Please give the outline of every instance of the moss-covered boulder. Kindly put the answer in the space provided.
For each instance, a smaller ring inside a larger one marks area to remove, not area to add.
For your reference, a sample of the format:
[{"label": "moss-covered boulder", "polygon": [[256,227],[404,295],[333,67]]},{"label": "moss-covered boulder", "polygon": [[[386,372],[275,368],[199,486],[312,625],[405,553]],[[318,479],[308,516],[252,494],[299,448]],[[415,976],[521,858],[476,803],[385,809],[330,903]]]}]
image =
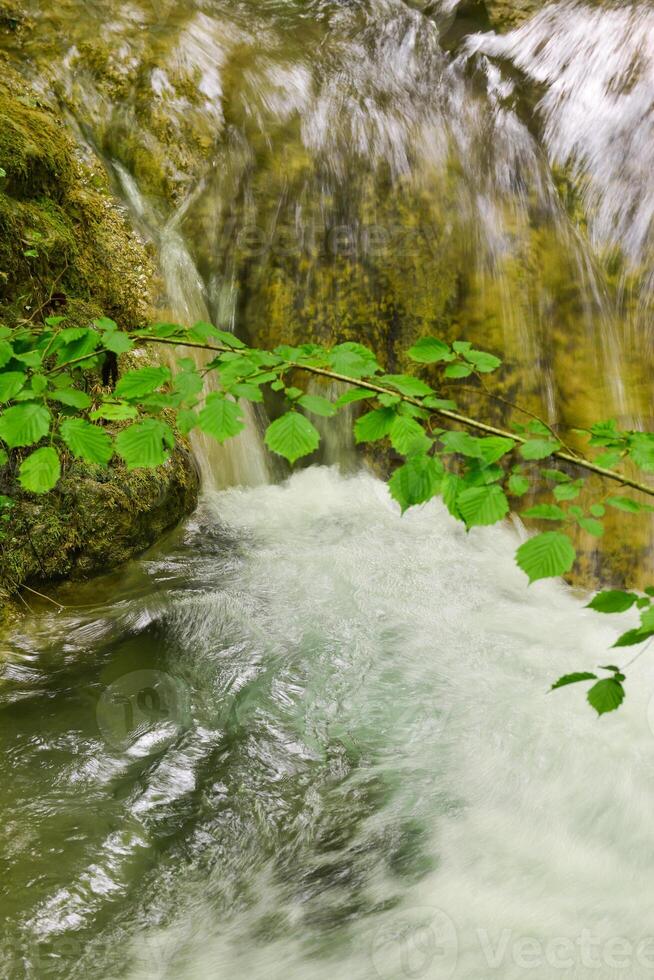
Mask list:
[{"label": "moss-covered boulder", "polygon": [[[156,277],[150,255],[112,199],[107,179],[99,162],[82,154],[62,123],[6,61],[0,60],[0,322],[10,327],[39,323],[55,311],[73,325],[87,326],[99,315],[109,315],[124,327],[146,324],[152,313],[151,296]],[[65,473],[54,491],[42,497],[21,491],[15,480],[16,458],[0,471],[0,491],[18,500],[3,539],[0,563],[0,603],[23,583],[91,573],[117,564],[146,547],[193,508],[197,498],[198,476],[188,448],[181,442],[165,465],[154,471],[127,472],[118,462],[105,472],[64,459]],[[98,377],[88,377],[89,391],[102,384]]]}]

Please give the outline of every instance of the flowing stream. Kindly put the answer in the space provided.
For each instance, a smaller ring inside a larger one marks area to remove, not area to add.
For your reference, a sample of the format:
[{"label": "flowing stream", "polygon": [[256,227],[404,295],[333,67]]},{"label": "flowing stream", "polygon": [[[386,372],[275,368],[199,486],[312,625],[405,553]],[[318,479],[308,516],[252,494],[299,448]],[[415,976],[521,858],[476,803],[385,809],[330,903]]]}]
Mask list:
[{"label": "flowing stream", "polygon": [[[0,761],[3,791],[0,975],[9,978],[101,978],[105,980],[358,980],[654,977],[654,858],[650,840],[654,795],[654,667],[645,655],[630,670],[627,702],[618,714],[597,720],[575,688],[547,695],[558,674],[604,663],[618,627],[584,610],[582,598],[558,581],[527,586],[512,557],[523,529],[517,524],[465,532],[438,501],[402,517],[382,483],[357,464],[346,426],[328,429],[319,462],[289,477],[266,455],[259,435],[266,418],[252,414],[248,430],[234,447],[195,443],[205,486],[199,510],[146,556],[98,580],[53,589],[61,610],[41,601],[4,643]],[[47,98],[64,106],[82,144],[101,154],[132,220],[156,251],[162,275],[162,311],[181,320],[209,318],[257,342],[363,337],[395,357],[417,330],[456,329],[502,351],[511,363],[510,390],[562,421],[613,411],[623,421],[648,421],[651,393],[652,123],[654,80],[651,9],[637,4],[550,4],[509,34],[497,35],[476,8],[382,0],[198,0],[179,3],[35,2],[29,70]]]}]

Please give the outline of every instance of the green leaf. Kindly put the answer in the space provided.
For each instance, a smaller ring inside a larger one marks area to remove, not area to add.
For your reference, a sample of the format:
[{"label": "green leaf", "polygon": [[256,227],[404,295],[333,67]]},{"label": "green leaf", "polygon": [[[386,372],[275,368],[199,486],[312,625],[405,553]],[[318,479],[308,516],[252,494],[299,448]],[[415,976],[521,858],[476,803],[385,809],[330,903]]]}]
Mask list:
[{"label": "green leaf", "polygon": [[606,511],[604,505],[597,503],[590,506],[589,510],[592,516],[598,518],[605,516]]},{"label": "green leaf", "polygon": [[596,537],[601,537],[604,533],[603,525],[597,520],[593,518],[580,517],[576,519],[580,527],[588,533]]},{"label": "green leaf", "polygon": [[0,368],[5,366],[14,356],[13,345],[6,340],[0,338]]},{"label": "green leaf", "polygon": [[641,614],[641,631],[648,632],[654,632],[654,607],[648,606]]},{"label": "green leaf", "polygon": [[440,438],[446,453],[457,453],[474,458],[478,458],[480,454],[479,444],[480,440],[466,432],[458,431],[449,431],[443,433]]},{"label": "green leaf", "polygon": [[320,440],[319,433],[312,423],[303,415],[296,411],[289,411],[271,424],[266,431],[265,438],[266,445],[274,452],[282,456],[293,464],[297,459],[311,453],[318,447]]},{"label": "green leaf", "polygon": [[68,406],[80,409],[88,408],[92,403],[91,398],[83,391],[71,388],[65,388],[49,393],[48,398],[55,401]]},{"label": "green leaf", "polygon": [[325,417],[331,417],[337,414],[337,409],[333,402],[322,396],[312,395],[303,395],[299,398],[298,403],[301,407],[314,414]]},{"label": "green leaf", "polygon": [[512,439],[504,437],[494,436],[477,439],[478,454],[478,458],[486,464],[492,464],[513,450],[516,444]]},{"label": "green leaf", "polygon": [[639,513],[641,510],[641,504],[636,501],[626,497],[611,497],[606,499],[606,503],[612,507],[618,510],[630,513]]},{"label": "green leaf", "polygon": [[457,497],[457,507],[468,527],[480,525],[491,525],[502,519],[509,512],[509,503],[501,487],[495,485],[474,487],[466,488]]},{"label": "green leaf", "polygon": [[516,560],[519,567],[528,575],[530,583],[540,579],[562,575],[570,570],[574,562],[576,555],[575,550],[569,538],[561,532],[547,531],[530,538],[519,547],[516,553]]},{"label": "green leaf", "polygon": [[636,594],[619,590],[605,590],[596,594],[587,607],[602,613],[621,613],[631,608],[638,598]]},{"label": "green leaf", "polygon": [[566,484],[570,483],[572,478],[566,473],[564,471],[556,469],[545,469],[545,468],[540,471],[541,475],[549,479],[558,484]]},{"label": "green leaf", "polygon": [[221,329],[210,323],[199,321],[187,333],[188,339],[203,342],[210,339],[215,340],[222,345],[236,349],[242,349],[246,347],[244,343],[232,333]]},{"label": "green leaf", "polygon": [[94,425],[83,419],[76,418],[67,420],[60,425],[60,433],[64,442],[75,457],[83,459],[87,462],[107,466],[113,454],[113,443],[109,434],[102,428]]},{"label": "green leaf", "polygon": [[608,469],[613,469],[620,463],[622,456],[621,452],[617,450],[609,451],[600,454],[594,459],[594,463],[601,467]]},{"label": "green leaf", "polygon": [[94,320],[94,326],[100,330],[104,332],[110,332],[117,331],[118,327],[117,323],[113,320],[106,317],[102,317]]},{"label": "green leaf", "polygon": [[128,400],[137,400],[152,393],[171,379],[171,371],[166,367],[146,367],[126,373],[118,382],[115,389],[116,397]]},{"label": "green leaf", "polygon": [[104,333],[102,339],[103,347],[117,355],[123,354],[133,349],[134,343],[126,333],[115,331]]},{"label": "green leaf", "polygon": [[471,366],[465,364],[457,363],[455,364],[451,364],[446,367],[444,371],[444,376],[450,378],[455,378],[455,379],[468,377],[472,373],[473,369]]},{"label": "green leaf", "polygon": [[567,501],[575,499],[579,496],[580,488],[571,483],[561,483],[553,488],[553,494],[556,500],[561,501]]},{"label": "green leaf", "polygon": [[121,403],[105,402],[96,410],[92,412],[90,417],[95,420],[99,419],[103,419],[111,421],[122,421],[138,417],[138,410],[130,404],[125,402]]},{"label": "green leaf", "polygon": [[472,345],[469,341],[454,341],[453,346],[454,351],[460,354],[464,354],[472,349]]},{"label": "green leaf", "polygon": [[11,448],[32,445],[48,434],[51,421],[51,413],[42,405],[31,402],[8,408],[0,417],[0,438]]},{"label": "green leaf", "polygon": [[235,436],[245,428],[241,408],[237,403],[219,393],[215,392],[207,396],[204,408],[198,413],[198,423],[201,430],[214,438],[221,443]]},{"label": "green leaf", "polygon": [[355,439],[357,443],[379,440],[390,434],[394,422],[397,416],[393,408],[380,408],[369,412],[360,417],[356,422],[354,427]]},{"label": "green leaf", "polygon": [[336,400],[335,405],[338,407],[342,407],[352,403],[374,397],[374,393],[365,389],[359,388],[352,388],[345,392]]},{"label": "green leaf", "polygon": [[100,336],[95,330],[84,328],[69,328],[59,333],[57,339],[58,345],[57,364],[61,365],[91,353],[100,345]]},{"label": "green leaf", "polygon": [[597,675],[590,672],[579,672],[561,676],[551,687],[551,691],[568,685],[588,680],[597,679]]},{"label": "green leaf", "polygon": [[427,451],[431,445],[431,441],[425,433],[421,425],[413,419],[399,414],[393,422],[390,432],[391,443],[397,452],[406,456]]},{"label": "green leaf", "polygon": [[646,433],[632,433],[629,438],[629,455],[633,462],[641,469],[646,472],[654,473],[654,434]]},{"label": "green leaf", "polygon": [[521,516],[538,519],[547,520],[554,520],[558,521],[566,519],[566,514],[564,510],[556,505],[541,504],[532,507],[522,512]]},{"label": "green leaf", "polygon": [[7,372],[5,373],[0,373],[0,403],[5,403],[11,400],[24,386],[27,380],[27,376],[21,372]]},{"label": "green leaf", "polygon": [[51,447],[43,447],[35,451],[22,462],[18,472],[18,479],[23,489],[39,494],[46,493],[54,487],[60,478],[61,470],[59,458],[55,450]]},{"label": "green leaf", "polygon": [[612,646],[617,648],[636,645],[646,641],[652,634],[639,628],[635,628],[627,631],[620,636]]},{"label": "green leaf", "polygon": [[512,474],[508,481],[508,489],[511,495],[516,496],[522,496],[527,493],[530,487],[529,480],[523,476],[518,474]]},{"label": "green leaf", "polygon": [[596,710],[599,715],[615,710],[622,704],[625,696],[624,687],[619,681],[614,678],[607,678],[597,682],[596,684],[592,686],[587,695],[587,699],[591,706]]},{"label": "green leaf", "polygon": [[389,488],[391,495],[400,505],[402,512],[406,511],[409,507],[427,502],[438,493],[444,471],[441,461],[437,458],[424,455],[410,457],[406,463],[395,470],[389,482]]},{"label": "green leaf", "polygon": [[[9,459],[8,455],[4,450],[0,448],[0,468],[6,465]],[[0,500],[2,500],[2,496],[0,494]]]},{"label": "green leaf", "polygon": [[408,356],[414,361],[419,363],[428,364],[453,360],[454,356],[448,344],[436,338],[430,336],[419,339],[408,351]]},{"label": "green leaf", "polygon": [[129,470],[143,467],[148,468],[155,467],[164,463],[168,457],[167,449],[171,448],[174,444],[174,439],[172,431],[168,425],[157,419],[145,419],[126,428],[119,432],[115,441],[116,450],[124,460]]},{"label": "green leaf", "polygon": [[561,448],[561,444],[551,439],[540,438],[542,439],[532,439],[520,446],[520,452],[523,458],[529,460],[538,460],[543,459],[549,456],[554,452]]},{"label": "green leaf", "polygon": [[402,394],[409,397],[418,397],[433,394],[433,389],[424,382],[417,378],[407,375],[383,375],[379,380],[379,384],[389,385],[394,388]]},{"label": "green leaf", "polygon": [[501,359],[491,354],[473,349],[462,353],[466,360],[473,364],[476,370],[481,373],[489,373],[495,371],[502,363]]},{"label": "green leaf", "polygon": [[187,435],[198,423],[198,418],[195,412],[191,410],[182,409],[177,414],[177,427],[182,435]]},{"label": "green leaf", "polygon": [[428,408],[439,410],[457,411],[457,404],[454,400],[438,398],[433,396],[426,396],[423,401],[423,405]]},{"label": "green leaf", "polygon": [[380,369],[374,354],[367,348],[360,344],[352,342],[347,342],[336,346],[327,353],[327,361],[332,370],[336,373],[356,378],[366,377],[375,374]]}]

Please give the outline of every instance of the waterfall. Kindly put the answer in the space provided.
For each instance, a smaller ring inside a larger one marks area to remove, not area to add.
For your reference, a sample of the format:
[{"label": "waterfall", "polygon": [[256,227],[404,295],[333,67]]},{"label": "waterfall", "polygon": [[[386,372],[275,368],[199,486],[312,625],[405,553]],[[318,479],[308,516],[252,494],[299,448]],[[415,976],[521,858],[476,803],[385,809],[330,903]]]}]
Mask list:
[{"label": "waterfall", "polygon": [[[165,287],[166,315],[174,322],[189,326],[201,321],[206,322],[210,320],[205,286],[192,259],[179,227],[193,194],[162,224],[158,224],[156,210],[149,205],[133,177],[118,162],[113,163],[127,201],[136,220],[156,243],[160,268]],[[266,452],[262,439],[260,421],[250,403],[242,401],[241,405],[246,429],[223,445],[196,429],[191,435],[191,442],[200,470],[203,489],[214,490],[231,486],[254,486],[270,481],[270,472]],[[183,348],[178,352],[193,359],[198,368],[202,368],[211,358],[210,354],[191,348]],[[217,389],[215,373],[209,373],[205,380],[205,393]],[[176,357],[165,348],[162,355],[174,370]],[[229,315],[220,325],[224,329],[233,329],[234,317]]]}]

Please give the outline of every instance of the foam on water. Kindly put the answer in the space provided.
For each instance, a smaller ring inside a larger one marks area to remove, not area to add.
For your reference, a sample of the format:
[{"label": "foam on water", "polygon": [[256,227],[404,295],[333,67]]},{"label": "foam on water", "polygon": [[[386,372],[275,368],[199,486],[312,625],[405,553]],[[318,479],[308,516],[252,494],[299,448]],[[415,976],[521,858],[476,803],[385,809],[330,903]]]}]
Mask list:
[{"label": "foam on water", "polygon": [[[77,968],[64,959],[70,975],[124,975],[134,978],[299,978],[523,977],[530,964],[537,976],[643,978],[651,973],[652,815],[654,739],[647,716],[654,671],[645,656],[630,670],[627,701],[620,713],[597,720],[578,687],[547,695],[548,684],[563,672],[603,664],[616,631],[610,618],[599,621],[559,582],[529,586],[512,559],[519,535],[510,527],[464,531],[437,502],[401,517],[382,483],[364,473],[345,478],[332,469],[312,468],[279,485],[209,495],[175,548],[136,567],[151,585],[84,612],[34,624],[55,646],[65,632],[70,658],[89,659],[87,620],[138,619],[164,581],[167,595],[156,615],[156,670],[185,688],[191,708],[177,715],[177,731],[143,725],[123,747],[73,733],[74,755],[51,756],[29,788],[46,793],[50,836],[66,824],[68,808],[96,808],[97,816],[76,836],[74,866],[55,890],[40,885],[20,927],[25,935],[56,950],[64,938],[92,931]],[[103,682],[135,667],[117,628],[110,653],[100,658]],[[52,753],[52,718],[44,718],[42,738]],[[128,640],[134,651],[147,645],[147,629]]]}]

